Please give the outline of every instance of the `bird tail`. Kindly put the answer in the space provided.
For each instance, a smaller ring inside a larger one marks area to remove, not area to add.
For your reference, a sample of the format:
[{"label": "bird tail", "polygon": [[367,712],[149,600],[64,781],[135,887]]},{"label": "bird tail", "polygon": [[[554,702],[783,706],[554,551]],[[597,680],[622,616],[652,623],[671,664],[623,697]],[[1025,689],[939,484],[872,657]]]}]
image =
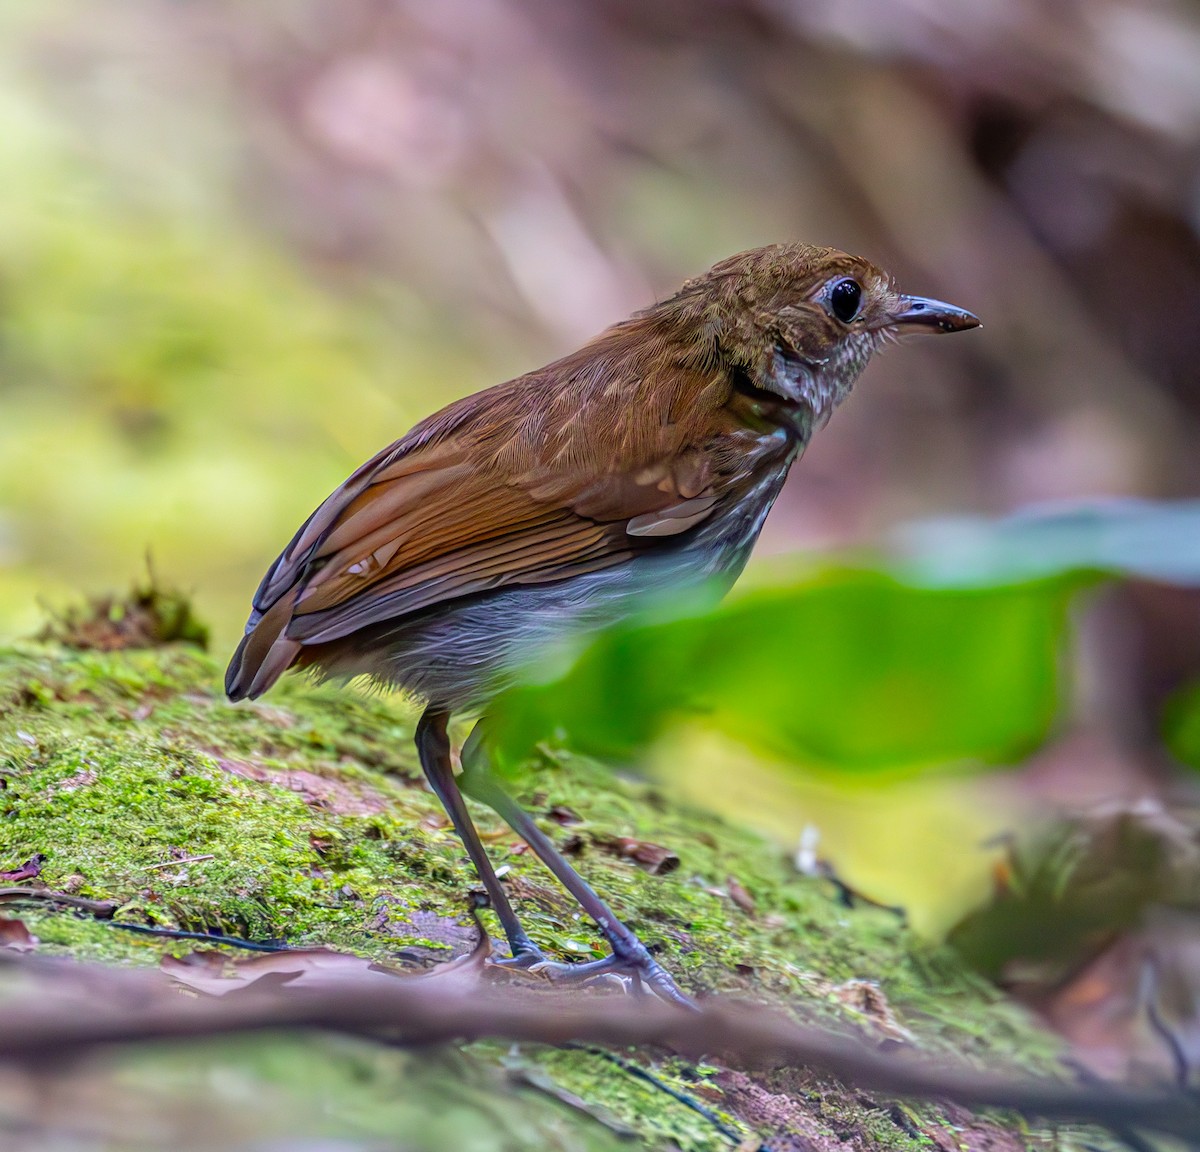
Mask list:
[{"label": "bird tail", "polygon": [[258,618],[253,617],[228,666],[225,678],[225,691],[231,700],[254,699],[266,692],[286,670],[294,664],[301,648],[301,642],[287,638],[286,631],[297,595],[292,589]]}]

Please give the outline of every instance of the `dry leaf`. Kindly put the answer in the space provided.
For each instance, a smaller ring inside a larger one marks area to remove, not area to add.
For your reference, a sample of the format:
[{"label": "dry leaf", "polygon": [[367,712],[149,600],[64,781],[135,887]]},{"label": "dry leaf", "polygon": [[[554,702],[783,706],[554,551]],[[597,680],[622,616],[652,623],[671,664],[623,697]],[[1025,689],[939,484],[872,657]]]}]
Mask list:
[{"label": "dry leaf", "polygon": [[38,877],[41,871],[41,866],[45,859],[44,853],[37,853],[13,870],[0,871],[0,881],[13,882],[21,881]]},{"label": "dry leaf", "polygon": [[754,899],[735,877],[729,876],[726,882],[726,887],[730,899],[743,911],[749,915],[754,913],[756,908]]},{"label": "dry leaf", "polygon": [[21,952],[31,951],[38,946],[38,938],[32,935],[20,919],[0,917],[0,947]]},{"label": "dry leaf", "polygon": [[616,837],[597,841],[603,845],[611,849],[623,858],[632,860],[653,875],[662,875],[673,871],[679,867],[680,859],[673,851],[665,847],[630,837]]}]

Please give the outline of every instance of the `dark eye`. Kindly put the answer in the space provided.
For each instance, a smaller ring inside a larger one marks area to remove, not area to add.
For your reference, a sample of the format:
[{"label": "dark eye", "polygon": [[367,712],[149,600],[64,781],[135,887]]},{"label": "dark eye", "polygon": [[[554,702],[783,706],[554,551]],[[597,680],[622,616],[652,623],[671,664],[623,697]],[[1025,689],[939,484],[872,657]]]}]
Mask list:
[{"label": "dark eye", "polygon": [[830,294],[830,308],[834,316],[840,321],[848,324],[854,319],[858,312],[862,294],[860,285],[854,279],[846,278],[836,283],[832,288]]}]

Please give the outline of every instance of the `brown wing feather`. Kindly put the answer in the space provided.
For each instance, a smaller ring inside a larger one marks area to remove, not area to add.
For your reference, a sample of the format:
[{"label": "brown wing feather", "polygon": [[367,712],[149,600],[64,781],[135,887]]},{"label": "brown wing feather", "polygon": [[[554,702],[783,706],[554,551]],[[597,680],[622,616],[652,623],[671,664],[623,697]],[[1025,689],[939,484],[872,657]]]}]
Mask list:
[{"label": "brown wing feather", "polygon": [[[358,470],[320,506],[267,574],[254,601],[255,612],[226,680],[232,696],[261,694],[296,658],[302,645],[329,642],[371,625],[476,592],[508,585],[548,582],[620,563],[691,528],[709,516],[721,493],[702,435],[711,435],[712,400],[721,396],[710,381],[697,376],[692,405],[681,401],[678,387],[664,391],[634,377],[623,390],[611,387],[612,378],[632,369],[603,356],[604,338],[561,364],[449,406]],[[564,380],[575,371],[574,411],[563,410]],[[659,403],[659,418],[646,421],[646,405]]]},{"label": "brown wing feather", "polygon": [[[445,483],[436,489],[425,472],[419,496],[412,501],[388,488],[407,485],[408,478],[385,485],[377,497],[374,485],[357,498],[314,553],[312,562],[320,564],[296,599],[287,637],[311,643],[331,641],[371,624],[412,612],[455,597],[507,584],[552,581],[572,574],[577,559],[620,561],[648,545],[641,538],[679,533],[706,516],[716,498],[683,500],[673,486],[630,483],[628,477],[613,475],[610,486],[595,480],[586,483],[580,501],[589,514],[581,516],[573,499],[545,501],[485,470],[464,475],[459,466],[445,469]],[[366,533],[354,538],[347,528],[358,524]],[[627,530],[634,519],[643,527],[633,535]],[[386,506],[386,514],[375,516],[376,505]],[[598,489],[609,486],[613,490],[602,497]]]}]

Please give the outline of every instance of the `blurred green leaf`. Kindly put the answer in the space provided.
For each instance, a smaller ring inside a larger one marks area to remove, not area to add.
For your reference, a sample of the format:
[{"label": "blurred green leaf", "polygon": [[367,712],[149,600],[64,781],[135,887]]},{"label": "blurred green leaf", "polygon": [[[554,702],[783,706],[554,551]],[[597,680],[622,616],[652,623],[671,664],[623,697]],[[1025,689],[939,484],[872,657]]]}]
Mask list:
[{"label": "blurred green leaf", "polygon": [[1200,683],[1192,683],[1181,690],[1168,702],[1164,715],[1164,738],[1171,753],[1180,761],[1195,768],[1200,768]]},{"label": "blurred green leaf", "polygon": [[999,520],[963,517],[931,520],[906,526],[896,536],[904,577],[928,586],[978,586],[1038,578],[1076,569],[1131,576],[1183,586],[1200,586],[1200,501],[1158,502],[1134,500],[1109,500],[1076,504],[1033,507]]},{"label": "blurred green leaf", "polygon": [[966,759],[997,762],[1017,757],[1046,738],[1061,702],[1060,658],[1069,597],[1082,581],[1076,576],[987,589],[939,590],[907,586],[879,573],[839,570],[795,588],[760,591],[704,613],[620,625],[598,635],[561,673],[509,690],[496,703],[493,720],[500,763],[514,763],[545,737],[560,737],[580,751],[613,759],[634,759],[670,724],[684,717],[702,717],[721,731],[795,761],[850,770],[911,768]]}]

